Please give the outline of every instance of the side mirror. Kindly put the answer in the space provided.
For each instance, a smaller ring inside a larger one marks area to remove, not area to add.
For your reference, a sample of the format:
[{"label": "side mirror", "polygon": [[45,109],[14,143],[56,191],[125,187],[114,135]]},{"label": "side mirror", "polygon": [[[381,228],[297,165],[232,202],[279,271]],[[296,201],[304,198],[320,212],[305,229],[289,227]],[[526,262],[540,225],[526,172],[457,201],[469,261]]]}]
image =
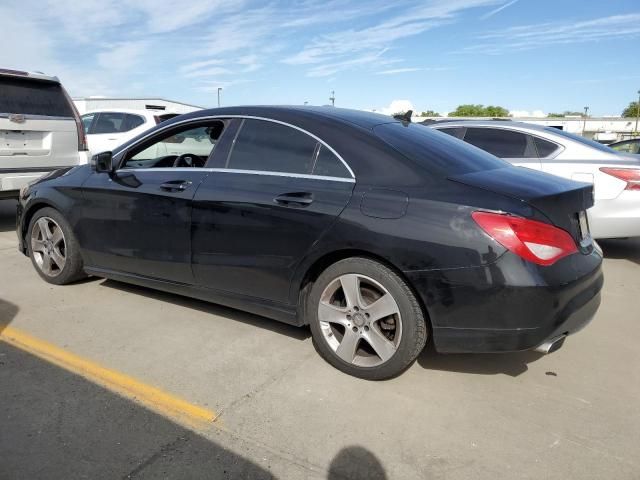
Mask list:
[{"label": "side mirror", "polygon": [[91,165],[93,170],[99,173],[104,172],[109,173],[113,172],[114,168],[112,154],[111,150],[110,151],[102,152],[92,156],[91,161]]}]

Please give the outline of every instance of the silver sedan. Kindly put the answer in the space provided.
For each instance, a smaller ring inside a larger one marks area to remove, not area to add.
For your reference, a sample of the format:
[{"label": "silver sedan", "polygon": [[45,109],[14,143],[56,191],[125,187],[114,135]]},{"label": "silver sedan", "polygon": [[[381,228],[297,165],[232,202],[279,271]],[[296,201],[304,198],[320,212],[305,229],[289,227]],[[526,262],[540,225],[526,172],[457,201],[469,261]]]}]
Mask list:
[{"label": "silver sedan", "polygon": [[621,153],[594,141],[555,128],[510,121],[443,121],[426,125],[454,136],[516,165],[543,171],[566,178],[594,184],[595,205],[587,212],[593,238],[616,238],[640,236],[640,160],[637,156]]}]

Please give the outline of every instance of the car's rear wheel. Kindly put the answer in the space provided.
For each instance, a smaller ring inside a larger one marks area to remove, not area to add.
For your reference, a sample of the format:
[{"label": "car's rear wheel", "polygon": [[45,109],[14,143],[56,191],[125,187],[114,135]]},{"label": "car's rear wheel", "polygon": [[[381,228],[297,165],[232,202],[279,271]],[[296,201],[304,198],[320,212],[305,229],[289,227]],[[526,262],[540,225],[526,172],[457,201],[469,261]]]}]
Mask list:
[{"label": "car's rear wheel", "polygon": [[414,361],[425,345],[427,337],[427,327],[421,307],[406,282],[392,270],[378,262],[366,258],[354,257],[337,262],[325,270],[314,283],[309,294],[307,307],[313,339],[317,350],[330,364],[347,373],[362,378],[374,380],[389,378],[402,372]]},{"label": "car's rear wheel", "polygon": [[70,283],[85,276],[82,260],[76,240],[68,223],[58,211],[50,207],[46,207],[36,212],[30,222],[27,237],[28,252],[34,266],[39,275],[46,281],[53,284],[62,285]]}]

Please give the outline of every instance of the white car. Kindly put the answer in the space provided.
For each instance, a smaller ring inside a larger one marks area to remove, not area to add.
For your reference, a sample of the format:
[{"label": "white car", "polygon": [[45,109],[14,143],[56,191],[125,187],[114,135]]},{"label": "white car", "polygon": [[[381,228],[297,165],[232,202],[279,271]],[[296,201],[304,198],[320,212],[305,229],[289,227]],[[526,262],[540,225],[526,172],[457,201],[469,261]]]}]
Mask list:
[{"label": "white car", "polygon": [[594,184],[595,205],[587,212],[593,238],[619,238],[640,236],[640,159],[636,156],[621,153],[594,141],[554,128],[518,122],[490,120],[486,121],[444,121],[431,123],[426,126],[442,131],[506,160],[515,165],[534,169],[574,180]]},{"label": "white car", "polygon": [[178,115],[177,113],[169,113],[150,110],[120,109],[102,109],[86,113],[81,117],[91,153],[93,154],[105,151],[111,151],[120,145],[160,123]]},{"label": "white car", "polygon": [[89,155],[84,134],[79,115],[72,101],[56,77],[14,70],[0,69],[0,198],[17,198],[21,188],[45,174],[58,169],[87,163]]}]

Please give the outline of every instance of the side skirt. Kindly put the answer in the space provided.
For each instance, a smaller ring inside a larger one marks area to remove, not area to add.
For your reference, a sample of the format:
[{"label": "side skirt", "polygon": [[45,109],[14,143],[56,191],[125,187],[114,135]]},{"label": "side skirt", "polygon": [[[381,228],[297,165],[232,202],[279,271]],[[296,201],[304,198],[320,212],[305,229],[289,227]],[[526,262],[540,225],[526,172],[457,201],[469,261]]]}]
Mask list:
[{"label": "side skirt", "polygon": [[296,307],[280,304],[261,299],[223,292],[203,287],[141,276],[133,274],[94,267],[85,267],[85,272],[90,275],[114,280],[184,296],[218,304],[262,316],[294,326],[304,325],[297,313]]}]

